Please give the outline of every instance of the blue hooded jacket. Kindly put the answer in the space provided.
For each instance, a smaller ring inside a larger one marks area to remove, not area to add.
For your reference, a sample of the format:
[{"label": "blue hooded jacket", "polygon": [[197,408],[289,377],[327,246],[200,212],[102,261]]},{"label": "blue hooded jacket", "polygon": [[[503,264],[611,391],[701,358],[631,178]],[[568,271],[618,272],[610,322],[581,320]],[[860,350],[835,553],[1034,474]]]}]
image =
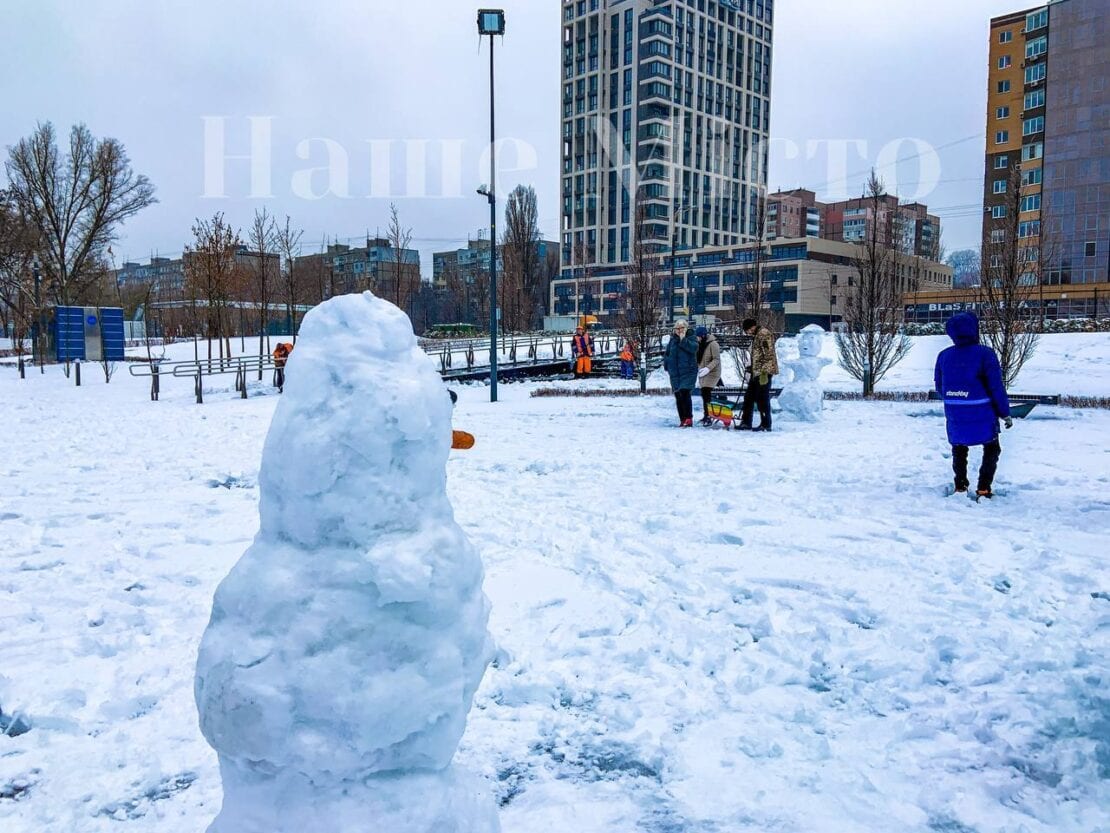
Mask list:
[{"label": "blue hooded jacket", "polygon": [[671,386],[674,391],[683,390],[692,390],[696,387],[698,367],[697,355],[698,343],[695,334],[687,330],[686,336],[680,340],[676,335],[672,335],[666,349],[664,359],[664,367],[669,375]]},{"label": "blue hooded jacket", "polygon": [[993,350],[979,343],[979,320],[971,312],[960,312],[947,321],[946,330],[954,345],[939,353],[935,368],[935,390],[943,398],[949,442],[954,445],[981,445],[993,441],[999,434],[998,420],[1010,416],[1010,407],[998,359]]}]

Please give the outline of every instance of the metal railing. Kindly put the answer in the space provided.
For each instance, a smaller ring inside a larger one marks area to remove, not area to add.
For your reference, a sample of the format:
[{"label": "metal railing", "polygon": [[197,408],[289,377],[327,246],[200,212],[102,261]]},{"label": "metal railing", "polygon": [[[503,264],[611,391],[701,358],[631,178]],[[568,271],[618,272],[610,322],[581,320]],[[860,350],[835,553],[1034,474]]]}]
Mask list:
[{"label": "metal railing", "polygon": [[169,362],[138,363],[129,365],[129,373],[135,377],[151,377],[151,401],[159,401],[161,381],[166,375],[178,378],[193,378],[197,404],[203,404],[203,384],[205,376],[235,375],[235,389],[243,400],[248,398],[247,373],[257,372],[260,379],[265,370],[274,370],[273,384],[281,391],[284,385],[284,367],[278,367],[271,356],[243,356],[237,357]]}]

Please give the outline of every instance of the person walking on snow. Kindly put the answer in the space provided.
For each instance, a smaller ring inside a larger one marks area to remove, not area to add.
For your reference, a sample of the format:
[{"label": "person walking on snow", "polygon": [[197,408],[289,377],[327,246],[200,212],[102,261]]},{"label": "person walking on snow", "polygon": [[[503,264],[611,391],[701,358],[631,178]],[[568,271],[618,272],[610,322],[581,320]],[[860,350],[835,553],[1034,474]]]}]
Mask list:
[{"label": "person walking on snow", "polygon": [[697,383],[698,365],[697,359],[698,345],[696,336],[688,330],[687,322],[682,318],[675,322],[673,333],[666,348],[664,359],[664,368],[668,372],[672,389],[675,397],[681,427],[693,427],[692,392]]},{"label": "person walking on snow", "polygon": [[[772,420],[770,402],[771,381],[779,371],[773,334],[765,327],[759,326],[756,320],[750,318],[743,321],[742,328],[747,335],[753,338],[748,382],[744,397],[738,430],[771,432],[772,428]],[[759,410],[761,423],[753,429],[752,424],[753,410],[756,406]]]},{"label": "person walking on snow", "polygon": [[1001,453],[999,419],[1007,429],[1012,427],[1009,402],[997,356],[991,348],[980,344],[979,321],[972,312],[959,312],[947,321],[945,330],[954,344],[937,355],[934,377],[935,389],[944,402],[947,436],[952,448],[952,464],[954,475],[954,488],[957,493],[966,493],[970,485],[968,477],[969,446],[982,445],[983,453],[976,493],[977,498],[991,498],[993,481]]},{"label": "person walking on snow", "polygon": [[572,355],[575,360],[574,373],[575,379],[590,375],[592,368],[592,358],[594,354],[592,340],[583,327],[579,325],[576,329],[572,342]]},{"label": "person walking on snow", "polygon": [[714,335],[710,334],[704,326],[699,326],[696,331],[698,342],[698,385],[700,389],[703,407],[703,417],[700,423],[704,426],[712,426],[713,420],[709,414],[709,406],[713,389],[721,380],[721,370],[720,347]]}]

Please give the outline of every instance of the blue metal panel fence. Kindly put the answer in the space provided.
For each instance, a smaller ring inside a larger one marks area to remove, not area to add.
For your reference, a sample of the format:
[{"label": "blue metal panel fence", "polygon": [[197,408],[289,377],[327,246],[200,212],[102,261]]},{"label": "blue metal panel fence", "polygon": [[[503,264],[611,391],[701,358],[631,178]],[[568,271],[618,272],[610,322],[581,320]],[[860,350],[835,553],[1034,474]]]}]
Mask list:
[{"label": "blue metal panel fence", "polygon": [[123,309],[116,308],[56,307],[55,320],[55,340],[57,360],[61,362],[87,360],[86,327],[92,328],[99,327],[99,336],[102,348],[101,355],[108,361],[124,361],[125,338]]},{"label": "blue metal panel fence", "polygon": [[100,316],[101,334],[104,358],[109,361],[124,361],[125,334],[123,310],[119,308],[100,308]]},{"label": "blue metal panel fence", "polygon": [[57,358],[59,362],[82,360],[86,358],[84,327],[84,307],[57,307],[55,319],[55,339]]}]

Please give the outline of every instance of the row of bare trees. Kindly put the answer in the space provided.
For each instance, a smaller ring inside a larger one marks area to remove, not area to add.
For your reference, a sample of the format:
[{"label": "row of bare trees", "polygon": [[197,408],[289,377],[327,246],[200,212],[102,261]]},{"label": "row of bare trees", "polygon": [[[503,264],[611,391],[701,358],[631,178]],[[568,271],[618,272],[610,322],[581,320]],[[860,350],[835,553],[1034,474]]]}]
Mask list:
[{"label": "row of bare trees", "polygon": [[[887,229],[879,220],[881,201],[886,192],[882,181],[873,170],[864,195],[871,211],[865,238],[858,244],[850,265],[855,274],[855,290],[845,293],[842,314],[844,327],[835,335],[841,366],[863,384],[864,396],[873,393],[875,384],[907,355],[912,345],[904,330],[904,298],[918,291],[922,283],[921,273],[927,261],[941,262],[945,254],[939,234],[932,242],[932,249],[916,256],[900,215],[890,218]],[[1024,200],[1030,189],[1022,178],[1020,166],[1009,168],[1004,201],[995,205],[984,225],[981,277],[977,300],[982,336],[998,355],[1006,385],[1011,385],[1036,348],[1039,338],[1036,318],[1029,313],[1043,284],[1043,266],[1051,260],[1051,245],[1041,228],[1041,220],[1021,220],[1025,209]]]}]

